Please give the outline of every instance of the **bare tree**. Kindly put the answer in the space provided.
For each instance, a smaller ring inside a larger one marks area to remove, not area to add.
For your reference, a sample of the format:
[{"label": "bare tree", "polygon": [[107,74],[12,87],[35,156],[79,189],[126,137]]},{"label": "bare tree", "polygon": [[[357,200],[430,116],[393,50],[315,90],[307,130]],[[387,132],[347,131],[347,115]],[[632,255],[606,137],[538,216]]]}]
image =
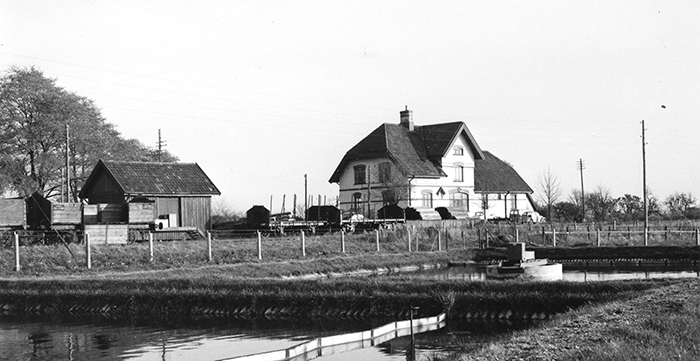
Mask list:
[{"label": "bare tree", "polygon": [[377,179],[381,186],[380,185],[383,203],[390,205],[394,205],[398,204],[402,201],[407,200],[409,193],[407,177],[395,166],[388,162],[378,164],[377,169]]},{"label": "bare tree", "polygon": [[551,170],[549,165],[546,170],[540,172],[537,179],[537,189],[539,192],[539,199],[547,208],[547,218],[551,220],[552,218],[553,205],[559,201],[562,195],[562,191],[559,179]]},{"label": "bare tree", "polygon": [[686,216],[690,207],[694,206],[696,203],[696,198],[690,192],[686,193],[675,192],[666,198],[665,203],[671,216]]},{"label": "bare tree", "polygon": [[596,221],[603,222],[609,219],[618,199],[613,198],[609,189],[602,186],[603,185],[597,185],[593,192],[587,195],[587,204],[591,205],[590,207],[593,213],[593,216]]},{"label": "bare tree", "polygon": [[226,201],[220,197],[216,197],[212,199],[212,215],[213,223],[231,222],[240,220],[242,218],[242,214],[233,210],[228,203],[224,202]]}]

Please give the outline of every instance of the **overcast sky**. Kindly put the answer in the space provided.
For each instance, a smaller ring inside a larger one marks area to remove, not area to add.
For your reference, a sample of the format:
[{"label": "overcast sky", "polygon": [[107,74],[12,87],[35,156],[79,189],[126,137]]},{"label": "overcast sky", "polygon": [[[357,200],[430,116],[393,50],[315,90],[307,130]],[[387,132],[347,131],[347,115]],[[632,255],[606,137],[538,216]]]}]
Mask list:
[{"label": "overcast sky", "polygon": [[94,100],[105,118],[125,136],[155,147],[159,128],[170,152],[185,162],[197,162],[222,192],[220,201],[241,212],[258,203],[269,207],[271,195],[277,212],[286,193],[288,211],[295,193],[303,202],[304,174],[308,174],[309,194],[336,198],[338,186],[327,182],[346,151],[382,123],[399,123],[399,111],[408,106],[417,125],[463,120],[481,147],[513,165],[534,190],[538,174],[549,168],[558,176],[566,194],[581,187],[577,161],[585,161],[584,181],[587,192],[601,185],[615,196],[643,194],[641,120],[646,120],[648,185],[651,192],[661,199],[676,191],[700,195],[700,141],[700,1],[406,1],[65,1],[0,0],[0,71],[13,65],[36,66],[66,89]]}]

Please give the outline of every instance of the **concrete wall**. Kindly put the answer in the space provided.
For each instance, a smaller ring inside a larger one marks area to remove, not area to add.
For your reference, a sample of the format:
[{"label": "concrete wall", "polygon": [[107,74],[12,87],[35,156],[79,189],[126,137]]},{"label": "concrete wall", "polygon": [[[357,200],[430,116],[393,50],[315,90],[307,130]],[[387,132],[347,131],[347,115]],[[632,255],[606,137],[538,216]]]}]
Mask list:
[{"label": "concrete wall", "polygon": [[[298,360],[310,360],[322,356],[374,346],[395,338],[410,335],[411,331],[409,320],[390,323],[371,330],[339,335],[325,337],[305,342],[287,349],[224,359],[220,361],[275,361]],[[444,313],[437,316],[413,320],[413,332],[418,333],[434,330],[444,327],[446,323],[446,315]]]}]

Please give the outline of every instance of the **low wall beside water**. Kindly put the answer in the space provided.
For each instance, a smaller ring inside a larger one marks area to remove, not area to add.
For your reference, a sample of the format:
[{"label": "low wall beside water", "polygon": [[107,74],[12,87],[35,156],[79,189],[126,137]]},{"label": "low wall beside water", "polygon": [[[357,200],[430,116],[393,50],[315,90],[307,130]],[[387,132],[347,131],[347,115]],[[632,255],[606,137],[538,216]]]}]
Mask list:
[{"label": "low wall beside water", "polygon": [[394,322],[369,330],[346,334],[324,337],[305,342],[286,349],[250,355],[227,358],[219,361],[265,361],[310,360],[322,356],[354,350],[374,346],[398,337],[408,336],[412,333],[418,333],[436,330],[445,326],[446,322],[446,314],[443,313],[437,316],[412,320]]}]

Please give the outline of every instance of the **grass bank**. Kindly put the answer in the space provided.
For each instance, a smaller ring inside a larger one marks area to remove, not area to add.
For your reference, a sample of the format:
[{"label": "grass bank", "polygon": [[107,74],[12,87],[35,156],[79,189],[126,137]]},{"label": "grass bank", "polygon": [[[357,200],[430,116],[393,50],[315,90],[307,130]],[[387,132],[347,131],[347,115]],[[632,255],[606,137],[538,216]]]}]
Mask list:
[{"label": "grass bank", "polygon": [[563,360],[589,361],[628,360],[700,360],[700,291],[700,282],[696,280],[684,280],[646,290],[637,296],[627,299],[620,299],[602,304],[590,305],[561,315],[540,327],[518,332],[486,345],[477,351],[455,353],[434,358],[435,361],[450,361]]},{"label": "grass bank", "polygon": [[420,316],[432,316],[447,310],[452,318],[472,317],[476,314],[492,315],[509,312],[507,318],[538,317],[562,312],[587,304],[626,298],[662,283],[646,281],[578,283],[562,282],[479,282],[420,279],[397,277],[355,278],[328,278],[313,280],[250,279],[199,275],[186,275],[164,279],[156,274],[148,275],[143,274],[119,278],[8,280],[0,281],[0,308],[9,314],[45,315],[51,317],[60,317],[70,314],[101,314],[114,319],[125,319],[151,317],[156,320],[169,318],[190,319],[216,314],[221,315],[297,317],[377,317],[406,318],[410,306],[420,306]]}]

